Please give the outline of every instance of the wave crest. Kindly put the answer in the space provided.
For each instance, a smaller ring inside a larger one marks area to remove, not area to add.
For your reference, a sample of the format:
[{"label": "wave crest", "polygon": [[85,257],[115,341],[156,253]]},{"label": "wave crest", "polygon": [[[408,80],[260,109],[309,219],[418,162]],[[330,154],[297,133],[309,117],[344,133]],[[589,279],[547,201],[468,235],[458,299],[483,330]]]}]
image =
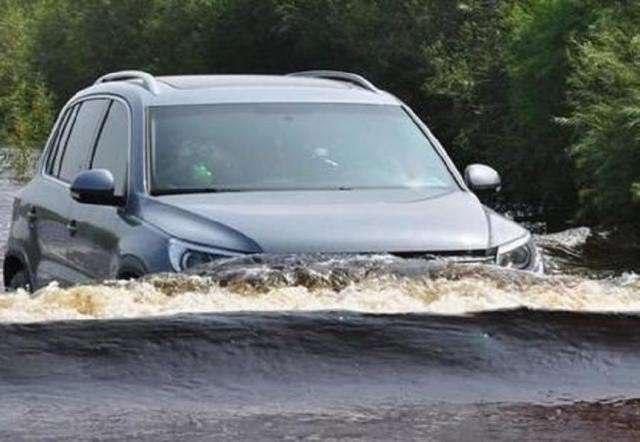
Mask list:
[{"label": "wave crest", "polygon": [[34,322],[60,320],[138,318],[193,313],[211,313],[265,311],[300,311],[343,310],[380,314],[422,313],[458,315],[484,311],[520,308],[590,312],[640,312],[640,277],[632,273],[614,279],[593,280],[575,276],[538,276],[486,266],[434,263],[383,257],[328,258],[313,261],[303,258],[285,258],[278,260],[234,260],[188,275],[155,275],[139,281],[118,282],[63,288],[53,284],[32,295],[22,291],[0,297],[0,322]]}]

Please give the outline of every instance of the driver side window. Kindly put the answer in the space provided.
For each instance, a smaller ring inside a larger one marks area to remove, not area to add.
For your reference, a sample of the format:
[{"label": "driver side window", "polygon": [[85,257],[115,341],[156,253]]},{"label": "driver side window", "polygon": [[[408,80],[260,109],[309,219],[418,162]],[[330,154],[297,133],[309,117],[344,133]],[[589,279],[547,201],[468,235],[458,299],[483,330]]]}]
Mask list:
[{"label": "driver side window", "polygon": [[101,129],[98,138],[91,162],[91,169],[105,169],[110,171],[115,179],[115,196],[124,196],[126,192],[127,176],[127,169],[129,149],[129,126],[126,106],[119,101],[113,100],[111,102]]}]

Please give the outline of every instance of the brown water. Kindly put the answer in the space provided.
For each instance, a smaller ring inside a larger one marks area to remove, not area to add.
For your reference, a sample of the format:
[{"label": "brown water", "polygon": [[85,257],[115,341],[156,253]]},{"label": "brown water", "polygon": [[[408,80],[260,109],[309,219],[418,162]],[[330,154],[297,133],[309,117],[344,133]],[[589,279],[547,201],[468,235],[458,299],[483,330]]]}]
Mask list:
[{"label": "brown water", "polygon": [[[35,294],[4,294],[0,299],[0,439],[145,439],[149,440],[328,439],[513,440],[640,439],[640,284],[633,249],[621,248],[585,228],[537,238],[547,249],[550,275],[542,277],[492,268],[409,261],[388,257],[261,257],[230,261],[190,275],[154,276],[138,282],[113,282],[63,290],[53,285]],[[0,227],[5,227],[14,186],[5,180],[0,196]]]}]

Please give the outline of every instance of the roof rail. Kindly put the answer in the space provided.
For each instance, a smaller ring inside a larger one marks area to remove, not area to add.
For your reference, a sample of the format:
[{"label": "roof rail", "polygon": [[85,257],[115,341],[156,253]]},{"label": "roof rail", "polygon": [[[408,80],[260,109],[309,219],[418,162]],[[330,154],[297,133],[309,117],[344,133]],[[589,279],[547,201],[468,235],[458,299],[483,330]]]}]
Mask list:
[{"label": "roof rail", "polygon": [[134,79],[141,80],[145,88],[155,95],[159,93],[157,81],[151,74],[141,71],[131,70],[129,71],[122,71],[110,73],[98,78],[94,84],[104,83],[114,81],[130,80]]},{"label": "roof rail", "polygon": [[362,76],[352,73],[328,70],[313,70],[309,71],[306,71],[291,73],[287,76],[317,78],[335,80],[351,83],[372,92],[378,93],[380,91],[374,85]]}]

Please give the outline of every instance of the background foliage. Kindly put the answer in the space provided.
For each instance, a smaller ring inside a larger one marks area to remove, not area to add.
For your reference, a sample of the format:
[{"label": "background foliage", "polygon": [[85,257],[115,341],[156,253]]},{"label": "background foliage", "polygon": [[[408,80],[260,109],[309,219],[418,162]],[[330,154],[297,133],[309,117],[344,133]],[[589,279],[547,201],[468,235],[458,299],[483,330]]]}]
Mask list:
[{"label": "background foliage", "polygon": [[487,162],[500,170],[506,180],[501,200],[532,210],[553,228],[572,221],[596,223],[637,223],[640,206],[640,2],[629,0],[163,0],[0,0],[0,141],[23,153],[40,149],[56,112],[74,92],[104,73],[121,69],[144,69],[156,74],[197,73],[279,73],[312,68],[338,69],[359,72],[407,102],[433,128],[461,168],[471,162]]}]

